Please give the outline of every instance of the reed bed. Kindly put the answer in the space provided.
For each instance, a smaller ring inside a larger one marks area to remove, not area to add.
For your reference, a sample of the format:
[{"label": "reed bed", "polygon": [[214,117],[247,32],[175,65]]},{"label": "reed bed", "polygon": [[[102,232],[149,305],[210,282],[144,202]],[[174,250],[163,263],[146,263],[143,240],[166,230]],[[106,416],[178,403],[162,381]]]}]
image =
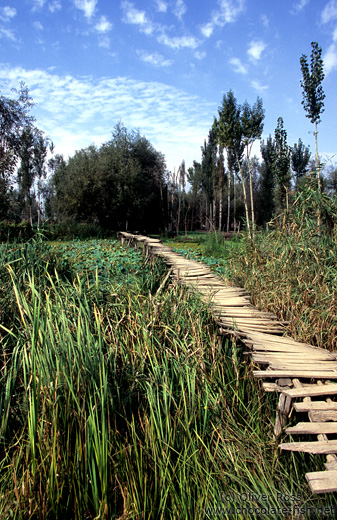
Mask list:
[{"label": "reed bed", "polygon": [[253,243],[247,236],[243,241],[241,251],[233,255],[230,263],[232,275],[235,281],[246,288],[252,296],[255,304],[259,307],[273,312],[282,320],[289,321],[289,333],[298,340],[330,350],[337,350],[337,236],[336,232],[337,214],[337,203],[323,194],[319,194],[308,185],[299,193],[290,213],[283,214],[275,221],[272,229],[258,232]]},{"label": "reed bed", "polygon": [[[31,243],[20,249],[3,247],[1,274],[3,312],[1,329],[0,434],[0,518],[35,519],[180,519],[247,518],[247,514],[240,512],[243,507],[251,508],[249,518],[261,518],[257,508],[265,507],[267,518],[303,518],[292,511],[294,507],[335,503],[332,497],[324,500],[309,495],[301,466],[305,462],[305,470],[316,469],[316,459],[280,455],[273,439],[274,395],[265,394],[252,376],[249,360],[241,354],[240,345],[220,337],[206,306],[182,287],[171,285],[163,265],[145,263],[139,256],[139,270],[124,284],[113,276],[100,278],[99,271],[79,271],[42,243]],[[269,512],[284,507],[288,515]]]}]

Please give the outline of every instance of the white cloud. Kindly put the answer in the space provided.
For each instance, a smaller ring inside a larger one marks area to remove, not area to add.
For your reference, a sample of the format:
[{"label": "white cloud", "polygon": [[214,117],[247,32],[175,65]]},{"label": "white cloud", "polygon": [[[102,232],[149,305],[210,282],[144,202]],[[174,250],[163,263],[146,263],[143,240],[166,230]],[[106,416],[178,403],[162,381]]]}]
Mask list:
[{"label": "white cloud", "polygon": [[293,14],[297,14],[303,10],[310,1],[311,0],[298,0],[293,6],[293,10],[291,11]]},{"label": "white cloud", "polygon": [[209,38],[212,34],[214,30],[214,24],[211,22],[210,22],[205,25],[201,27],[201,31],[203,35],[207,38]]},{"label": "white cloud", "polygon": [[40,8],[41,10],[45,3],[45,0],[33,0],[33,11],[39,10]]},{"label": "white cloud", "polygon": [[154,31],[154,26],[151,22],[146,15],[145,11],[141,11],[135,8],[133,4],[127,0],[122,0],[121,7],[124,12],[124,17],[123,22],[140,26],[141,31],[148,35],[152,34]]},{"label": "white cloud", "polygon": [[235,22],[238,18],[240,14],[244,11],[245,7],[245,0],[218,0],[219,5],[218,9],[212,12],[210,21],[201,27],[202,34],[206,37],[210,37],[213,33],[216,27],[222,27],[226,24]]},{"label": "white cloud", "polygon": [[54,1],[49,3],[48,7],[50,11],[51,12],[53,13],[58,11],[62,9],[62,6],[60,1],[58,0],[54,0]]},{"label": "white cloud", "polygon": [[269,87],[266,85],[262,85],[259,81],[253,80],[251,83],[252,88],[257,91],[257,92],[261,94],[267,90],[268,90]]},{"label": "white cloud", "polygon": [[104,15],[102,16],[101,16],[99,21],[95,24],[95,29],[100,33],[104,33],[109,32],[112,28],[112,24]]},{"label": "white cloud", "polygon": [[8,6],[5,6],[0,9],[0,19],[6,22],[13,18],[16,15],[17,11],[16,9]]},{"label": "white cloud", "polygon": [[331,1],[327,3],[323,10],[321,14],[321,21],[323,24],[328,23],[337,18],[337,7],[336,2],[335,0],[331,0]]},{"label": "white cloud", "polygon": [[165,59],[161,54],[157,53],[148,53],[144,51],[137,51],[137,53],[141,60],[144,62],[157,67],[166,67],[172,65],[173,61],[171,60]]},{"label": "white cloud", "polygon": [[187,9],[187,8],[183,0],[176,0],[176,3],[174,8],[173,11],[175,15],[180,20],[181,20]]},{"label": "white cloud", "polygon": [[324,67],[324,71],[327,76],[332,70],[337,69],[337,45],[333,43],[329,47],[327,51],[323,57]]},{"label": "white cloud", "polygon": [[196,51],[194,54],[195,58],[199,60],[203,60],[207,55],[208,54],[204,51]]},{"label": "white cloud", "polygon": [[192,36],[170,37],[166,34],[162,33],[164,34],[159,35],[157,40],[160,43],[171,48],[176,49],[188,48],[193,49],[197,48],[199,44],[198,40]]},{"label": "white cloud", "polygon": [[156,0],[157,10],[157,11],[161,12],[166,13],[168,7],[168,3],[166,1],[162,0]]},{"label": "white cloud", "polygon": [[263,41],[259,40],[254,40],[250,42],[249,47],[247,52],[249,56],[255,60],[259,60],[261,58],[262,52],[266,49],[266,45]]},{"label": "white cloud", "polygon": [[42,22],[36,21],[35,20],[34,25],[35,29],[39,31],[43,31],[43,29],[44,29],[42,24],[40,23]]},{"label": "white cloud", "polygon": [[75,7],[82,11],[83,11],[85,17],[89,19],[94,15],[96,7],[98,0],[74,0]]},{"label": "white cloud", "polygon": [[128,129],[140,128],[141,134],[145,134],[157,150],[165,154],[170,169],[177,168],[184,158],[188,167],[194,160],[200,160],[200,147],[209,130],[209,125],[216,108],[213,104],[176,88],[156,82],[141,82],[122,77],[110,78],[105,76],[95,81],[91,76],[77,78],[69,75],[64,76],[58,75],[53,71],[29,70],[18,67],[0,66],[0,80],[3,95],[10,95],[10,89],[17,86],[21,80],[25,82],[36,104],[33,110],[37,120],[36,125],[54,141],[56,153],[73,154],[75,150],[85,147],[93,143],[99,145],[111,138],[111,133],[116,122],[121,119]]},{"label": "white cloud", "polygon": [[110,47],[110,40],[109,36],[105,35],[104,35],[99,38],[99,47],[109,49]]},{"label": "white cloud", "polygon": [[241,60],[238,58],[233,58],[230,60],[230,64],[234,67],[235,72],[242,74],[247,74],[248,72],[247,68],[246,66],[242,64]]},{"label": "white cloud", "polygon": [[13,31],[9,29],[3,28],[5,27],[0,27],[0,39],[2,38],[6,38],[12,40],[12,41],[16,41],[17,40]]},{"label": "white cloud", "polygon": [[263,14],[265,15],[261,15],[261,19],[262,23],[266,28],[269,27],[269,17],[268,19],[267,15]]}]

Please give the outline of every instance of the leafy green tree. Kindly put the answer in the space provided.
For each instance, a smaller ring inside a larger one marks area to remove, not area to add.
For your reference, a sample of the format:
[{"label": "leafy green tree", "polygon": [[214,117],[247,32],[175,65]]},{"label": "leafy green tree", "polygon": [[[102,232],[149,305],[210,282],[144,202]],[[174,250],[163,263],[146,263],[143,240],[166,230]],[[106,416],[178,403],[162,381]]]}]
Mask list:
[{"label": "leafy green tree", "polygon": [[275,202],[274,198],[275,190],[275,171],[276,149],[275,141],[270,134],[265,143],[262,140],[260,148],[263,161],[261,167],[260,188],[261,210],[261,215],[263,224],[266,225],[273,217],[275,209]]},{"label": "leafy green tree", "polygon": [[33,103],[27,88],[21,81],[19,91],[12,89],[18,98],[14,99],[10,99],[0,94],[0,218],[6,218],[9,208],[8,190],[11,188],[13,175],[14,175],[18,160],[21,146],[21,135],[24,128],[32,125],[34,118],[29,113]]},{"label": "leafy green tree", "polygon": [[302,54],[300,61],[302,76],[301,84],[303,91],[303,96],[302,105],[307,113],[306,115],[315,126],[315,142],[316,152],[317,170],[318,184],[320,187],[320,161],[318,153],[318,128],[318,124],[321,120],[321,115],[324,111],[324,103],[325,95],[321,84],[324,78],[322,50],[316,41],[311,43],[312,48],[310,64],[310,70],[307,56]]},{"label": "leafy green tree", "polygon": [[296,142],[291,150],[291,165],[295,175],[296,180],[296,184],[308,173],[309,169],[309,165],[311,154],[309,148],[304,145],[300,138],[297,145]]},{"label": "leafy green tree", "polygon": [[[222,104],[218,110],[219,115],[218,122],[218,141],[221,148],[226,149],[227,155],[227,164],[229,172],[227,179],[227,194],[228,198],[227,217],[227,231],[229,231],[230,219],[230,203],[231,185],[232,177],[239,172],[239,166],[242,160],[243,152],[243,143],[241,142],[240,127],[240,108],[232,90],[223,96]],[[234,206],[235,204],[235,196],[234,198]]]},{"label": "leafy green tree", "polygon": [[128,132],[122,123],[118,123],[115,128],[111,140],[104,144],[99,148],[92,145],[75,153],[68,161],[65,166],[62,162],[57,167],[52,184],[53,192],[53,202],[51,206],[57,209],[57,219],[99,223],[103,228],[145,230],[163,228],[165,224],[164,219],[164,209],[167,205],[164,199],[165,186],[167,181],[165,161],[163,155],[156,151],[146,138],[140,136],[138,132]]},{"label": "leafy green tree", "polygon": [[252,167],[250,161],[250,155],[253,143],[258,139],[261,139],[265,114],[263,107],[262,99],[258,97],[255,103],[252,107],[246,101],[241,108],[241,122],[243,143],[246,149],[246,153],[249,175],[250,197],[251,207],[252,229],[253,234],[254,236],[255,222],[253,189],[252,174]]},{"label": "leafy green tree", "polygon": [[216,195],[215,191],[216,181],[216,170],[217,148],[217,136],[216,125],[213,124],[209,132],[207,141],[205,140],[204,145],[201,149],[202,151],[202,184],[204,192],[205,192],[207,201],[209,205],[209,213],[206,212],[206,225],[207,229],[211,224],[214,228],[215,222],[215,206],[216,202],[215,199]]},{"label": "leafy green tree", "polygon": [[33,225],[32,218],[32,195],[31,191],[35,175],[33,159],[35,139],[34,130],[32,127],[28,126],[21,132],[20,141],[19,156],[21,163],[18,172],[17,177],[19,188],[19,194],[22,204],[23,219],[28,221],[29,219],[31,225]]},{"label": "leafy green tree", "polygon": [[275,154],[274,169],[276,182],[275,193],[275,201],[276,211],[279,212],[288,207],[288,198],[291,182],[290,159],[290,149],[287,143],[287,133],[284,127],[283,117],[278,117],[277,126],[275,130]]}]

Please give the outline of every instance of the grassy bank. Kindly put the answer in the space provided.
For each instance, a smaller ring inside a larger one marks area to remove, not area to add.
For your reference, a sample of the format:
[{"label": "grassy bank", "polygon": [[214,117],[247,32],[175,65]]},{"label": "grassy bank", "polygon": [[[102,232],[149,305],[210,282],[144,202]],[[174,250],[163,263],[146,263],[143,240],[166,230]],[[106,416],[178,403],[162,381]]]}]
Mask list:
[{"label": "grassy bank", "polygon": [[252,379],[250,361],[241,354],[241,347],[219,336],[205,305],[181,287],[171,285],[162,264],[149,265],[134,249],[124,250],[114,241],[77,242],[46,245],[38,241],[19,247],[3,247],[1,268],[2,304],[0,400],[2,411],[0,429],[0,518],[163,519],[247,518],[247,513],[239,511],[244,507],[250,508],[249,518],[261,517],[261,506],[266,518],[301,518],[294,508],[336,504],[333,497],[312,497],[305,482],[304,471],[315,470],[318,459],[300,455],[280,455],[272,436],[276,396],[262,392],[258,383]]}]

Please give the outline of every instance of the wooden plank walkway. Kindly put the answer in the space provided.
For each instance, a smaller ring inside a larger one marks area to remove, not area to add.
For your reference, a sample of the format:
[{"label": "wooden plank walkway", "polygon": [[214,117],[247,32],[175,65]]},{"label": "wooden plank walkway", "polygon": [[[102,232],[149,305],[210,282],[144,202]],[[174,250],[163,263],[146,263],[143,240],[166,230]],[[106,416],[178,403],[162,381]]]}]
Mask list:
[{"label": "wooden plank walkway", "polygon": [[[279,397],[274,432],[276,439],[284,430],[289,414],[293,408],[297,413],[307,413],[309,420],[285,429],[285,433],[292,435],[310,436],[308,441],[281,443],[280,450],[326,455],[325,471],[307,473],[306,478],[313,493],[337,492],[337,403],[331,399],[337,392],[337,359],[335,355],[325,350],[296,341],[285,334],[285,322],[280,322],[274,314],[258,310],[251,304],[249,296],[244,289],[226,285],[222,279],[203,264],[183,257],[157,239],[125,232],[119,233],[122,244],[136,245],[142,244],[144,253],[148,256],[160,256],[171,269],[173,277],[179,282],[198,292],[203,300],[208,303],[221,332],[238,335],[247,348],[253,360],[261,369],[252,371],[255,377],[264,379],[263,386],[266,391],[278,391]],[[317,437],[315,441],[311,440],[312,436]]]}]

